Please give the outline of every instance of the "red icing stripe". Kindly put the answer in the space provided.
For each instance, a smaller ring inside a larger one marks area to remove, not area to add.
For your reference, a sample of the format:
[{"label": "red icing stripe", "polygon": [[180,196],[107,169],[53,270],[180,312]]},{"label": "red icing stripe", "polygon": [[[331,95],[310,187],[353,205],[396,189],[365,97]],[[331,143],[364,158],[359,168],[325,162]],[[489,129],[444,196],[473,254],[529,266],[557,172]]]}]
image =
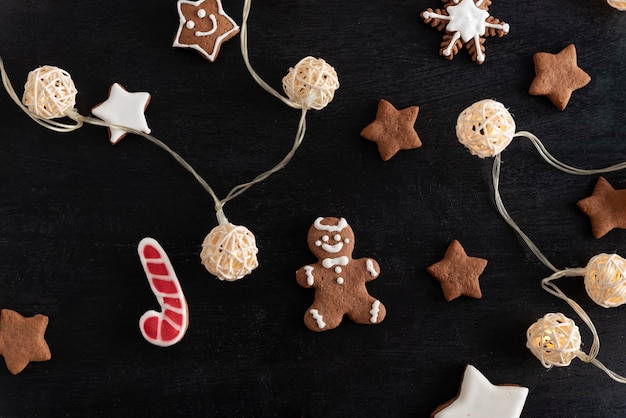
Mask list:
[{"label": "red icing stripe", "polygon": [[163,263],[153,263],[147,262],[147,267],[148,271],[152,274],[159,275],[168,275],[168,271],[166,265]]},{"label": "red icing stripe", "polygon": [[152,246],[150,245],[146,245],[143,252],[144,257],[148,259],[152,259],[161,258],[161,256],[158,250]]},{"label": "red icing stripe", "polygon": [[183,316],[179,313],[175,312],[171,310],[164,310],[164,315],[169,318],[173,322],[178,325],[182,325],[183,321]]},{"label": "red icing stripe", "polygon": [[162,321],[161,324],[161,339],[164,341],[169,341],[174,339],[178,337],[181,331],[179,331],[174,328],[166,321]]},{"label": "red icing stripe", "polygon": [[171,294],[175,294],[177,293],[177,289],[173,281],[168,280],[164,280],[156,278],[151,278],[153,284],[156,290],[161,293]]},{"label": "red icing stripe", "polygon": [[157,338],[158,332],[159,319],[158,316],[154,316],[146,319],[143,324],[143,330],[146,336],[154,340]]},{"label": "red icing stripe", "polygon": [[163,303],[164,305],[168,305],[174,308],[182,308],[182,304],[179,298],[174,298],[164,297],[163,299]]}]

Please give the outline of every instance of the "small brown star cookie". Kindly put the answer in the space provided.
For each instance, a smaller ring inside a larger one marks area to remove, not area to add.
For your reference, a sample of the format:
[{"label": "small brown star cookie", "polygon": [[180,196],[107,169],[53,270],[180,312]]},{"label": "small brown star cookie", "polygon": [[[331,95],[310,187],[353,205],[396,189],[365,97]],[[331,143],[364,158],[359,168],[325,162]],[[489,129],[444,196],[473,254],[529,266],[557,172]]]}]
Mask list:
[{"label": "small brown star cookie", "polygon": [[386,161],[393,157],[398,151],[412,149],[421,147],[422,143],[414,128],[419,109],[419,106],[412,106],[398,111],[388,100],[380,99],[375,120],[364,128],[360,134],[364,138],[377,143],[379,152],[383,160]]},{"label": "small brown star cookie", "polygon": [[8,369],[14,375],[19,373],[32,361],[45,361],[50,360],[51,354],[48,346],[44,338],[44,334],[48,323],[48,317],[44,315],[38,314],[32,317],[24,317],[15,311],[8,309],[2,309],[0,313],[0,353],[4,358]]},{"label": "small brown star cookie", "polygon": [[537,53],[533,56],[535,67],[536,76],[531,85],[529,91],[530,95],[543,95],[548,97],[559,110],[564,110],[571,98],[572,92],[587,85],[591,80],[590,76],[577,65],[577,59],[575,46],[572,43],[557,54],[553,54],[542,52]]},{"label": "small brown star cookie", "polygon": [[626,189],[618,190],[614,189],[608,181],[600,176],[595,186],[592,195],[577,202],[578,208],[586,214],[591,219],[592,230],[593,236],[597,239],[605,235],[614,228],[626,228]]},{"label": "small brown star cookie", "polygon": [[427,271],[440,282],[446,301],[450,301],[455,299],[462,295],[478,299],[482,298],[482,294],[479,283],[479,277],[484,270],[487,264],[487,260],[481,258],[469,257],[459,242],[460,241],[454,240],[447,249],[444,258],[440,261],[428,267]]}]

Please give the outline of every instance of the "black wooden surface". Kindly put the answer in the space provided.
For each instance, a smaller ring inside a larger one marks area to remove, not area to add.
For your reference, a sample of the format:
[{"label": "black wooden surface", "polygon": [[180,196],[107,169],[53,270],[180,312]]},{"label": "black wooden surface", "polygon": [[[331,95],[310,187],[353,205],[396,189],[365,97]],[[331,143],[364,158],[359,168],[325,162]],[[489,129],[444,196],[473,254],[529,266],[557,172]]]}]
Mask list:
[{"label": "black wooden surface", "polygon": [[[0,416],[140,416],[423,417],[456,394],[465,363],[473,364],[494,383],[516,383],[530,388],[523,417],[616,417],[626,415],[626,389],[596,368],[575,359],[570,367],[546,371],[525,347],[525,329],[546,312],[564,312],[581,326],[585,351],[591,346],[591,334],[565,303],[542,291],[538,282],[551,272],[537,261],[494,209],[490,161],[471,156],[455,139],[456,116],[474,101],[491,97],[509,106],[519,129],[536,133],[556,157],[569,164],[589,169],[625,160],[626,16],[599,0],[494,1],[490,14],[511,24],[509,36],[487,39],[485,65],[473,64],[464,50],[451,62],[437,55],[442,34],[420,21],[420,11],[442,6],[437,0],[293,1],[255,0],[250,20],[250,57],[259,74],[277,89],[288,68],[307,55],[322,57],[337,69],[341,85],[334,100],[325,110],[310,113],[306,140],[288,167],[225,206],[230,221],[250,227],[258,241],[260,266],[251,276],[234,283],[219,282],[199,262],[200,242],[216,223],[212,200],[171,157],[142,138],[129,136],[113,147],[104,128],[86,127],[68,135],[50,132],[33,123],[4,94],[0,94],[0,305],[30,316],[40,312],[51,317],[46,336],[54,358],[47,363],[34,363],[16,377],[0,367]],[[153,133],[186,158],[221,195],[279,162],[291,145],[299,114],[258,88],[240,59],[239,37],[225,43],[216,63],[210,64],[194,51],[170,47],[179,24],[174,0],[128,1],[2,0],[0,52],[18,92],[29,71],[41,65],[56,65],[70,72],[78,88],[77,109],[83,114],[105,99],[112,82],[153,95],[146,116]],[[590,195],[597,177],[574,177],[549,167],[526,140],[515,140],[503,154],[502,195],[512,215],[557,267],[580,267],[600,251],[626,254],[626,231],[616,230],[598,240],[592,238],[589,219],[575,207],[576,201]],[[372,257],[380,263],[383,274],[367,288],[387,306],[388,316],[379,326],[358,326],[347,320],[332,332],[312,333],[301,320],[314,295],[295,283],[295,269],[315,261],[306,244],[306,231],[317,216],[346,216],[356,233],[355,257]],[[145,342],[136,323],[145,310],[158,308],[136,255],[136,245],[145,236],[155,237],[167,251],[187,296],[191,318],[187,334],[178,345],[163,350]],[[579,65],[592,76],[592,83],[575,93],[565,112],[556,110],[547,99],[526,93],[534,75],[532,55],[540,51],[556,53],[572,42],[577,46]],[[380,97],[400,107],[420,105],[416,128],[424,146],[400,153],[383,163],[374,144],[359,137],[360,130],[373,120]],[[470,255],[489,259],[480,280],[484,298],[445,302],[439,285],[424,269],[441,258],[451,240],[459,239]],[[626,310],[599,308],[588,299],[580,277],[561,282],[563,290],[584,306],[596,324],[602,342],[599,359],[619,373],[626,373]],[[227,13],[240,23],[243,0],[223,0]],[[605,176],[617,188],[626,188],[626,172]]]}]

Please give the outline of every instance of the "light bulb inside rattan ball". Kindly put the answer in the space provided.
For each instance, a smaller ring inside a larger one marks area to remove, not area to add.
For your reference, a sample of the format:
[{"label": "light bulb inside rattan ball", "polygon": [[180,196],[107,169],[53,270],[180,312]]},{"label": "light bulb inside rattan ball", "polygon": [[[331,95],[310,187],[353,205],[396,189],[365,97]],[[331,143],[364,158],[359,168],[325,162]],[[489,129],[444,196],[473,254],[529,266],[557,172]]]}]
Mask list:
[{"label": "light bulb inside rattan ball", "polygon": [[611,6],[621,11],[626,11],[626,0],[607,0],[607,3]]},{"label": "light bulb inside rattan ball", "polygon": [[29,73],[24,88],[25,90],[23,95],[22,102],[31,112],[40,117],[46,119],[51,119],[64,117],[74,109],[77,90],[69,73],[57,67],[51,66],[43,66],[34,70]]},{"label": "light bulb inside rattan ball", "polygon": [[249,274],[258,266],[257,254],[258,252],[254,235],[245,226],[239,226],[226,222],[218,225],[207,235],[202,245],[202,250],[200,256],[203,264],[211,274],[215,275],[219,280],[234,281],[240,279]]},{"label": "light bulb inside rattan ball", "polygon": [[478,102],[465,109],[458,117],[456,127],[456,134],[458,139],[472,154],[482,158],[495,156],[504,150],[512,140],[515,133],[515,123],[512,117],[503,104],[493,100],[487,99]]},{"label": "light bulb inside rattan ball", "polygon": [[573,321],[561,313],[548,313],[528,328],[527,333],[527,347],[541,362],[544,367],[549,368],[552,366],[568,366],[580,351],[581,339],[580,331]]},{"label": "light bulb inside rattan ball", "polygon": [[591,258],[585,269],[584,281],[586,290],[591,299],[599,305],[607,308],[616,307],[626,303],[626,260],[616,254],[600,254]]},{"label": "light bulb inside rattan ball", "polygon": [[282,80],[283,88],[287,96],[291,101],[300,105],[319,110],[325,107],[333,100],[335,91],[339,88],[339,83],[337,74],[334,68],[321,59],[308,56],[302,59],[293,67],[289,69],[288,73]]}]

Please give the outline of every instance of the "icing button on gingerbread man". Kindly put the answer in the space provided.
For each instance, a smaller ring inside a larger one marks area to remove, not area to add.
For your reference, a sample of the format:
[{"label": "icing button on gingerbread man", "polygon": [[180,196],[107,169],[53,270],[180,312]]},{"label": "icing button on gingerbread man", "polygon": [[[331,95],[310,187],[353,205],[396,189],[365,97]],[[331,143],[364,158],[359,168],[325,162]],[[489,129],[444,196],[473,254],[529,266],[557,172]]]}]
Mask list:
[{"label": "icing button on gingerbread man", "polygon": [[304,266],[296,272],[296,280],[303,287],[316,289],[314,302],[304,315],[305,325],[312,331],[325,331],[338,327],[346,313],[352,321],[361,324],[377,324],[387,316],[385,306],[377,299],[369,295],[365,283],[377,278],[380,273],[380,265],[371,258],[351,259],[355,241],[353,230],[344,218],[326,217],[318,217],[308,231],[308,244],[311,251],[318,259],[317,263]]}]

